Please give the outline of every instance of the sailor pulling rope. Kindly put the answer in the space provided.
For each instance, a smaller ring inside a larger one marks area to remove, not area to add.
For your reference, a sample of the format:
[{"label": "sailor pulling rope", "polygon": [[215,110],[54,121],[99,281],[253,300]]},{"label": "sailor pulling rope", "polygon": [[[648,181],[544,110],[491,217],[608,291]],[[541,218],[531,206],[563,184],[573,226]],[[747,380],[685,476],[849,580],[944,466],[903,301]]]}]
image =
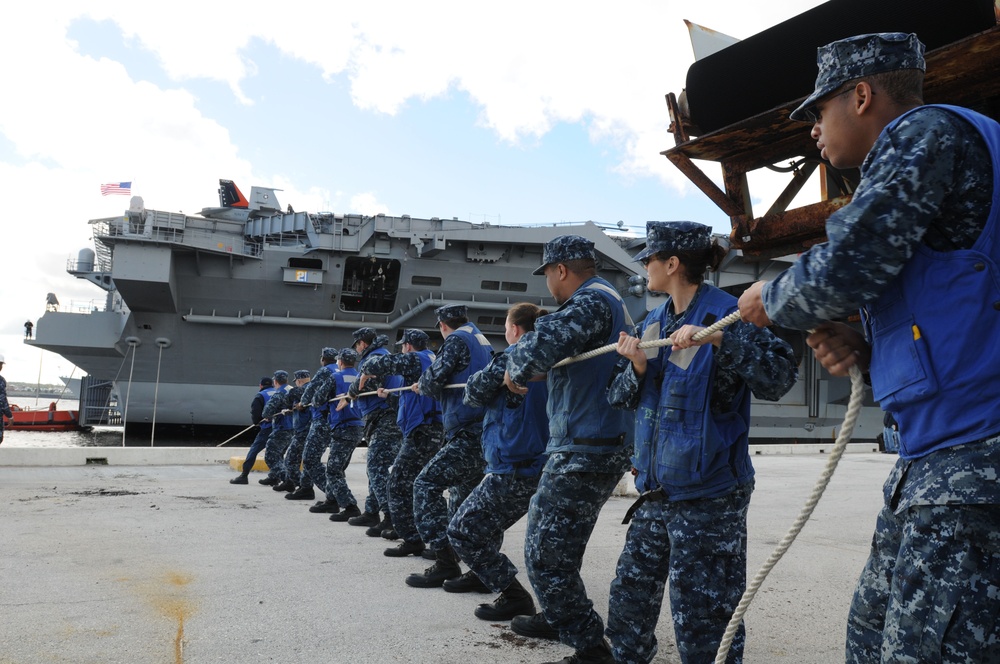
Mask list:
[{"label": "sailor pulling rope", "polygon": [[[864,385],[860,370],[855,366],[850,368],[851,394],[845,418],[833,448],[828,456],[827,463],[806,503],[788,532],[747,587],[726,629],[717,652],[715,664],[724,664],[734,637],[741,621],[756,593],[772,569],[788,549],[810,517],[824,492],[851,438],[862,405]],[[728,326],[741,319],[740,312],[735,311],[694,335],[691,340],[698,341]],[[617,344],[609,344],[560,361],[553,366],[559,367],[616,351]],[[644,349],[673,345],[673,339],[669,338],[640,342],[637,348]],[[411,390],[411,386],[383,389],[383,393],[399,392]],[[464,384],[448,384],[445,389],[464,388]],[[332,401],[347,398],[347,394],[333,396]],[[377,395],[378,391],[363,393],[357,396]]]}]

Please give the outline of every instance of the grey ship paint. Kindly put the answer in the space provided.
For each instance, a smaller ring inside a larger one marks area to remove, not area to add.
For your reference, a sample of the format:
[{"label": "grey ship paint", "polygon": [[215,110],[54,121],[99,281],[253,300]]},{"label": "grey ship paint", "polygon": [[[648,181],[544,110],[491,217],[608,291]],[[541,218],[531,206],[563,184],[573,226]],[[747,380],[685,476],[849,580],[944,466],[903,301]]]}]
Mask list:
[{"label": "grey ship paint", "polygon": [[[78,314],[50,309],[39,319],[34,340],[25,342],[59,354],[94,377],[111,382],[130,433],[140,434],[152,427],[187,430],[196,435],[214,426],[244,428],[249,422],[248,406],[260,378],[278,369],[318,368],[321,348],[350,346],[354,328],[370,326],[396,340],[404,328],[423,328],[439,344],[433,311],[444,303],[465,303],[471,319],[499,349],[506,346],[503,336],[506,311],[512,303],[528,301],[553,310],[556,306],[542,278],[530,274],[541,262],[543,244],[558,235],[575,233],[595,241],[600,275],[616,287],[637,322],[661,301],[656,294],[645,292],[643,269],[630,258],[644,242],[623,234],[612,235],[594,223],[512,227],[443,219],[297,212],[281,208],[274,189],[254,186],[247,200],[232,181],[220,180],[220,204],[194,215],[146,209],[140,196],[133,197],[125,215],[91,220],[95,249],[84,249],[67,271],[107,291],[105,309]],[[848,382],[822,375],[809,353],[801,352],[800,383],[778,404],[754,402],[752,436],[757,440],[825,440],[842,421]],[[710,276],[715,284],[737,294],[753,281],[778,273],[788,262],[746,263],[733,251],[723,270]],[[855,436],[870,439],[882,428],[877,408],[867,408]]]}]

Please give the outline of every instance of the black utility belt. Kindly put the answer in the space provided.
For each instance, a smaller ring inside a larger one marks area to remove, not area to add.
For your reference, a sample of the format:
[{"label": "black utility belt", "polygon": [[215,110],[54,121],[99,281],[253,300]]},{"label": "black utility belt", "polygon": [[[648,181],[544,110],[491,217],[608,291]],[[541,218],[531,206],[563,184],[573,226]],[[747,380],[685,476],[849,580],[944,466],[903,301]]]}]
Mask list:
[{"label": "black utility belt", "polygon": [[616,437],[608,438],[574,438],[573,441],[574,445],[589,446],[602,447],[619,446],[623,445],[625,438],[625,434],[623,433]]},{"label": "black utility belt", "polygon": [[631,521],[636,511],[647,501],[651,501],[655,502],[664,499],[666,495],[662,487],[657,488],[641,493],[638,498],[627,510],[622,523],[627,524]]}]

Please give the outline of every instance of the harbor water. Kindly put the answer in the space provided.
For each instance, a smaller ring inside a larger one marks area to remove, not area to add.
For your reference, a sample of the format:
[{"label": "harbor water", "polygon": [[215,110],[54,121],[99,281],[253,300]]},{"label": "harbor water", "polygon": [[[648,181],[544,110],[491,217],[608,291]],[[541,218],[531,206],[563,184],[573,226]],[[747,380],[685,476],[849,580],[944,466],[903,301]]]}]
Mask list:
[{"label": "harbor water", "polygon": [[[153,436],[146,434],[138,436],[131,434],[123,438],[123,428],[119,426],[98,426],[85,431],[46,432],[38,431],[18,431],[4,430],[3,447],[44,448],[83,447],[127,447],[150,446],[177,447],[209,447],[223,442],[228,436],[217,438],[197,438],[189,435],[165,434],[158,432]],[[8,397],[9,404],[28,410],[46,410],[54,400],[59,410],[76,410],[80,406],[76,399],[53,399],[29,397]],[[247,431],[228,444],[235,447],[250,445],[253,439],[253,432]]]}]

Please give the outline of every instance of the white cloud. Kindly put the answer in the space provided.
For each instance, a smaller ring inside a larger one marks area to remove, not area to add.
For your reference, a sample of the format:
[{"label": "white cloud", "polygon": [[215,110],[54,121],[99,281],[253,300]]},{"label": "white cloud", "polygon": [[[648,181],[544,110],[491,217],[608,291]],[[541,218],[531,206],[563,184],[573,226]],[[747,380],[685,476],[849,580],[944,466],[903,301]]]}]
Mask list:
[{"label": "white cloud", "polygon": [[[83,3],[65,0],[11,5],[4,14],[8,29],[0,43],[0,85],[6,91],[0,109],[0,146],[9,145],[15,154],[0,163],[0,179],[6,188],[4,254],[0,267],[7,318],[0,328],[0,350],[8,359],[6,375],[37,364],[37,351],[21,345],[23,317],[40,315],[46,292],[56,291],[61,300],[93,299],[94,288],[66,278],[60,268],[91,240],[85,219],[120,214],[129,203],[126,197],[95,197],[99,183],[131,178],[148,207],[193,212],[214,201],[214,181],[222,174],[247,187],[256,181],[248,147],[235,144],[224,122],[205,115],[189,85],[192,80],[222,81],[242,103],[251,103],[243,89],[260,65],[248,57],[248,45],[265,41],[290,58],[312,64],[330,80],[345,81],[356,106],[375,113],[398,114],[409,105],[441,95],[467,95],[479,108],[479,122],[504,142],[529,145],[559,123],[581,123],[615,160],[611,167],[624,177],[657,177],[680,194],[701,195],[658,153],[670,144],[663,94],[680,91],[692,57],[683,17],[741,38],[819,3],[788,0],[751,5],[735,0],[648,0],[614,4],[592,1],[476,3],[460,2],[315,3],[295,0],[278,4],[256,0],[241,3],[180,0],[169,5],[100,0]],[[133,79],[122,62],[85,56],[67,35],[75,20],[113,21],[129,45],[147,50],[171,80],[169,87]],[[268,182],[284,190],[278,199],[299,209],[352,209],[368,214],[387,210],[373,193],[299,189],[281,165],[269,165]]]}]

